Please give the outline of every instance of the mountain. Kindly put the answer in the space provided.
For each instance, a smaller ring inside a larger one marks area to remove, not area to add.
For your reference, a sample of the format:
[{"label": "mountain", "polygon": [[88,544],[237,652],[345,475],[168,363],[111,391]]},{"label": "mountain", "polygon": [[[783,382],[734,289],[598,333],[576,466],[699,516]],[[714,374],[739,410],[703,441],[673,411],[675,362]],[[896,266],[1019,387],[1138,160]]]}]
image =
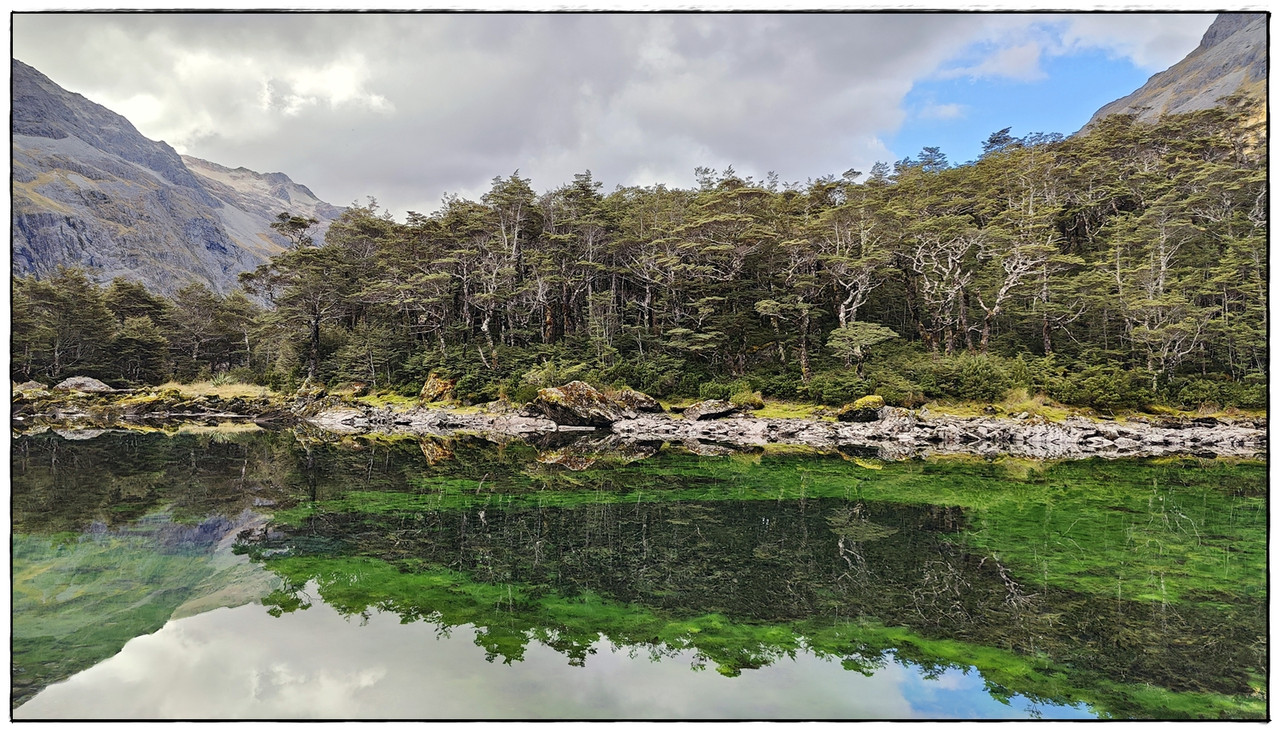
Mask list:
[{"label": "mountain", "polygon": [[1139,120],[1148,122],[1166,114],[1175,114],[1211,108],[1218,105],[1219,99],[1239,91],[1258,98],[1265,98],[1267,75],[1267,17],[1265,13],[1220,13],[1207,30],[1199,46],[1174,66],[1153,76],[1134,93],[1104,106],[1095,113],[1086,128],[1111,114],[1136,114]]},{"label": "mountain", "polygon": [[12,273],[48,275],[60,265],[79,265],[103,282],[119,275],[142,283],[155,292],[170,294],[190,282],[201,282],[220,293],[236,287],[238,273],[252,269],[288,244],[269,225],[282,210],[321,219],[317,239],[342,210],[318,199],[309,190],[280,173],[260,174],[241,168],[233,170],[194,158],[184,158],[166,143],[147,139],[125,118],[77,94],[66,91],[32,67],[12,60]]}]

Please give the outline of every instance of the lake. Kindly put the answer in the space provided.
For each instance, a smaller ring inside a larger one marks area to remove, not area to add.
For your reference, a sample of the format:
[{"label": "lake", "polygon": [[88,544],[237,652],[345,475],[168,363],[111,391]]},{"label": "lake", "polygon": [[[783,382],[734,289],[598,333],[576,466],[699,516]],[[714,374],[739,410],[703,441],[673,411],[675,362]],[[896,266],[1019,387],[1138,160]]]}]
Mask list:
[{"label": "lake", "polygon": [[1267,481],[1264,461],[1196,458],[1046,462],[972,457],[883,462],[867,455],[782,447],[735,451],[716,445],[604,444],[563,438],[496,444],[477,437],[340,437],[317,431],[190,426],[176,431],[47,431],[16,436],[12,444],[12,705],[15,719],[1114,719],[1257,718],[1267,717]]}]

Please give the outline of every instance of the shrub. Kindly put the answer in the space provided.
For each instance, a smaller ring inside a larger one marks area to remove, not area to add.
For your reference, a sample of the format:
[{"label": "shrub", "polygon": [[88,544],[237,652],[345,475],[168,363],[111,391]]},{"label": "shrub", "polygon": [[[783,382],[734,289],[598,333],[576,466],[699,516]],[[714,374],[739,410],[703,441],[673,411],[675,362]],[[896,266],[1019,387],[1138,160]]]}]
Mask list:
[{"label": "shrub", "polygon": [[509,390],[509,400],[515,404],[525,404],[537,398],[539,387],[535,385],[527,383],[521,383],[513,389]]},{"label": "shrub", "polygon": [[711,399],[724,400],[729,398],[731,394],[731,386],[725,383],[716,381],[710,381],[701,384],[698,388],[698,395],[701,399],[706,400]]},{"label": "shrub", "polygon": [[763,397],[761,393],[757,391],[742,390],[733,393],[729,398],[730,403],[736,406],[754,409],[760,409],[764,407]]},{"label": "shrub", "polygon": [[1219,406],[1252,409],[1259,409],[1267,407],[1267,392],[1265,383],[1260,383],[1258,379],[1247,377],[1242,381],[1231,381],[1225,374],[1214,380],[1211,373],[1210,378],[1194,378],[1178,382],[1170,387],[1170,392],[1177,394],[1173,401],[1182,408],[1191,409]]},{"label": "shrub", "polygon": [[1154,395],[1150,387],[1150,374],[1144,371],[1126,371],[1113,367],[1094,366],[1064,379],[1049,395],[1064,403],[1089,406],[1104,411],[1142,407],[1154,401]]},{"label": "shrub", "polygon": [[641,359],[630,359],[621,361],[601,371],[601,380],[613,384],[624,383],[637,390],[656,397],[668,396],[674,393],[696,393],[697,387],[696,381],[687,389],[682,389],[682,380],[687,374],[687,368],[684,361],[676,357],[664,354],[650,354]]},{"label": "shrub", "polygon": [[793,370],[784,369],[754,374],[751,380],[754,390],[760,391],[763,395],[783,399],[793,399],[799,396],[799,388],[801,384],[801,376],[798,369]]},{"label": "shrub", "polygon": [[1177,391],[1176,403],[1183,408],[1194,409],[1209,404],[1219,404],[1223,402],[1221,389],[1218,383],[1205,379],[1194,379],[1187,382]]},{"label": "shrub", "polygon": [[884,398],[886,404],[904,407],[915,407],[925,402],[923,394],[918,386],[896,372],[886,369],[876,369],[867,371],[867,380],[870,390]]},{"label": "shrub", "polygon": [[917,380],[925,396],[973,401],[993,402],[1001,398],[1011,385],[1008,371],[1003,367],[998,356],[963,354],[955,357],[935,359],[916,366],[918,373]]},{"label": "shrub", "polygon": [[226,372],[227,377],[234,383],[238,383],[262,385],[261,381],[262,375],[247,367],[234,367]]},{"label": "shrub", "polygon": [[858,378],[855,372],[851,370],[847,370],[826,372],[815,375],[808,387],[808,393],[811,399],[832,406],[838,406],[852,402],[859,398],[868,394],[872,390],[870,385],[865,380]]}]

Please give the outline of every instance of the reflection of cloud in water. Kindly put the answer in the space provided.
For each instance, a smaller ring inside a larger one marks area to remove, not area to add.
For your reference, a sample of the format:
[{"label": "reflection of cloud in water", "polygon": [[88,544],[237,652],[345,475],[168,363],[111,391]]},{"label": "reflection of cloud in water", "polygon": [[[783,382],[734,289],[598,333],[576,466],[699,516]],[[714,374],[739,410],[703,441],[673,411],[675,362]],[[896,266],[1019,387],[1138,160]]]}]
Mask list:
[{"label": "reflection of cloud in water", "polygon": [[947,696],[981,694],[984,703],[955,699],[954,710],[989,709],[1000,716],[1020,712],[992,701],[976,683],[953,693],[947,683],[930,690],[927,708],[914,708],[905,695],[929,685],[913,670],[892,662],[869,678],[805,654],[730,679],[711,671],[692,672],[689,652],[654,664],[645,653],[630,654],[601,643],[583,668],[569,666],[561,654],[532,642],[522,663],[487,663],[468,626],[443,634],[431,623],[401,624],[395,615],[375,613],[367,619],[345,619],[324,605],[275,620],[259,606],[222,609],[169,623],[157,633],[131,640],[119,655],[42,692],[16,712],[16,718],[551,718],[597,717],[602,718],[899,718],[948,716]]}]

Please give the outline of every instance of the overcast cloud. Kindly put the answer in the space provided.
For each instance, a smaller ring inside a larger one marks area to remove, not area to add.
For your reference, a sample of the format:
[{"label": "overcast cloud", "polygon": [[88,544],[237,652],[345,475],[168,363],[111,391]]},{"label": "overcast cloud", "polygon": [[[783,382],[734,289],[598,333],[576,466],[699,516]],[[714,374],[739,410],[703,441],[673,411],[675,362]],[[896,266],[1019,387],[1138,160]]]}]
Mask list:
[{"label": "overcast cloud", "polygon": [[[694,166],[734,167],[757,178],[775,170],[784,181],[799,181],[896,158],[883,142],[908,120],[901,101],[917,80],[956,77],[1032,80],[1042,77],[1041,59],[1091,50],[1126,59],[1154,73],[1178,61],[1197,44],[1212,15],[1017,15],[955,14],[627,15],[593,14],[431,15],[246,14],[58,15],[13,15],[13,53],[59,84],[127,116],[146,136],[167,141],[181,152],[230,166],[284,172],[338,206],[373,195],[400,217],[406,210],[435,211],[446,192],[478,197],[492,177],[519,170],[539,190],[550,189],[588,168],[606,185],[692,185]],[[937,118],[965,111],[954,105],[929,111]]]}]

